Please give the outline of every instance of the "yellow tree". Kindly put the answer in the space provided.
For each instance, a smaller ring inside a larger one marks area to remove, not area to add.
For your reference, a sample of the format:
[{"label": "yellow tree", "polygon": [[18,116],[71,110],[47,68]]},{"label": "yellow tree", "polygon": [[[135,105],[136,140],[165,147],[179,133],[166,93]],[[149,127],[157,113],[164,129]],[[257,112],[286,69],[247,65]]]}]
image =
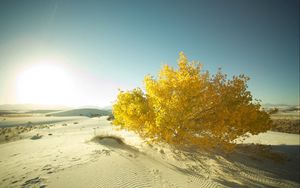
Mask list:
[{"label": "yellow tree", "polygon": [[151,76],[146,76],[144,80],[145,88],[145,93],[139,88],[126,92],[120,91],[116,102],[113,106],[113,113],[115,117],[113,124],[137,132],[142,136],[158,141],[162,141],[177,146],[184,146],[197,145],[206,148],[220,146],[225,150],[232,149],[234,139],[248,136],[246,133],[256,134],[266,131],[270,128],[271,122],[269,116],[266,112],[260,110],[260,104],[253,101],[251,93],[247,89],[247,82],[249,78],[243,75],[235,76],[230,80],[219,70],[216,75],[210,76],[209,71],[203,72],[201,63],[195,62],[189,62],[186,56],[181,52],[179,55],[178,66],[177,70],[167,65],[165,65],[160,71],[157,79]]}]

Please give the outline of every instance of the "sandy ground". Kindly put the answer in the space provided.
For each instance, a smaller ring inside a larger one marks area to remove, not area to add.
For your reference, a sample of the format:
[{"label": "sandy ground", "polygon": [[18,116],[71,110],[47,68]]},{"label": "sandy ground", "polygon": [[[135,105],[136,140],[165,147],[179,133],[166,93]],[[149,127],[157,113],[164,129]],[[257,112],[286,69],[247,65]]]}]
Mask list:
[{"label": "sandy ground", "polygon": [[[218,153],[180,151],[164,145],[151,145],[147,144],[133,133],[115,130],[107,120],[103,118],[86,118],[76,119],[76,123],[72,120],[68,119],[40,129],[34,129],[27,132],[21,133],[22,139],[0,144],[0,187],[123,187],[299,187],[299,135],[270,132],[251,137],[245,141],[248,143],[257,143],[271,145],[272,150],[285,155],[284,161],[276,162],[249,150],[241,150],[229,155]],[[121,144],[112,139],[92,139],[97,135],[115,135],[123,138],[125,144]]]}]

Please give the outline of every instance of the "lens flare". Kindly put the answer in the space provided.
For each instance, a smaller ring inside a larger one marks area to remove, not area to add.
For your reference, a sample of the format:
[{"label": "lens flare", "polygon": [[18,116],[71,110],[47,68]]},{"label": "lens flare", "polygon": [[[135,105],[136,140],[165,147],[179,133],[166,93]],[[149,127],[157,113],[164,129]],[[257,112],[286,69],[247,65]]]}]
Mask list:
[{"label": "lens flare", "polygon": [[19,103],[49,104],[66,104],[73,101],[72,100],[73,85],[71,77],[65,69],[61,66],[56,65],[52,63],[42,64],[35,65],[27,69],[21,73],[17,80],[17,99]]}]

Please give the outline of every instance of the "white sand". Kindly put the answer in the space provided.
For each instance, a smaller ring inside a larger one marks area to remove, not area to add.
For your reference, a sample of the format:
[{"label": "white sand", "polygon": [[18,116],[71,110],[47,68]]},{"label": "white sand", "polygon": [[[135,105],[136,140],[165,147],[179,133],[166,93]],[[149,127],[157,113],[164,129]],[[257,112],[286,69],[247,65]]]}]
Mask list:
[{"label": "white sand", "polygon": [[[44,129],[37,129],[26,133],[26,139],[0,144],[0,187],[87,187],[208,187],[299,187],[299,144],[296,139],[300,136],[288,134],[269,132],[250,138],[247,142],[258,142],[262,144],[273,144],[274,148],[287,153],[289,160],[283,163],[276,163],[268,159],[258,158],[254,159],[242,153],[225,156],[220,154],[196,153],[173,150],[167,146],[149,146],[133,133],[115,130],[105,118],[85,118],[76,120],[79,124],[73,124],[73,120],[67,122],[67,126],[62,126],[62,121],[54,126]],[[103,134],[123,136],[126,145],[114,141],[109,139],[103,140],[90,141],[94,136]],[[39,139],[33,140],[29,138],[38,133],[43,136]]]},{"label": "white sand", "polygon": [[243,142],[245,143],[254,143],[266,145],[300,145],[300,135],[298,134],[293,134],[283,133],[277,132],[269,131],[265,133],[261,133],[257,135],[252,136],[248,138]]}]

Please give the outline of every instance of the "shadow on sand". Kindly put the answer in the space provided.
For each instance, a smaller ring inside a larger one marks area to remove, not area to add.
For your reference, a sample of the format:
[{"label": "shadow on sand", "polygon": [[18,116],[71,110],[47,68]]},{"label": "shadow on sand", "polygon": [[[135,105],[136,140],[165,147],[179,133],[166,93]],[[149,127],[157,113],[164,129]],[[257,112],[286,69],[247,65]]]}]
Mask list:
[{"label": "shadow on sand", "polygon": [[222,185],[232,187],[298,187],[300,182],[299,174],[300,146],[298,145],[277,145],[273,146],[259,145],[247,145],[242,144],[237,146],[236,150],[230,154],[225,154],[221,152],[213,151],[215,152],[195,152],[197,151],[189,152],[188,151],[182,152],[177,152],[175,156],[177,160],[186,161],[192,161],[192,163],[186,165],[188,168],[183,168],[170,164],[174,170],[190,176],[197,176],[200,178],[212,179]]}]

